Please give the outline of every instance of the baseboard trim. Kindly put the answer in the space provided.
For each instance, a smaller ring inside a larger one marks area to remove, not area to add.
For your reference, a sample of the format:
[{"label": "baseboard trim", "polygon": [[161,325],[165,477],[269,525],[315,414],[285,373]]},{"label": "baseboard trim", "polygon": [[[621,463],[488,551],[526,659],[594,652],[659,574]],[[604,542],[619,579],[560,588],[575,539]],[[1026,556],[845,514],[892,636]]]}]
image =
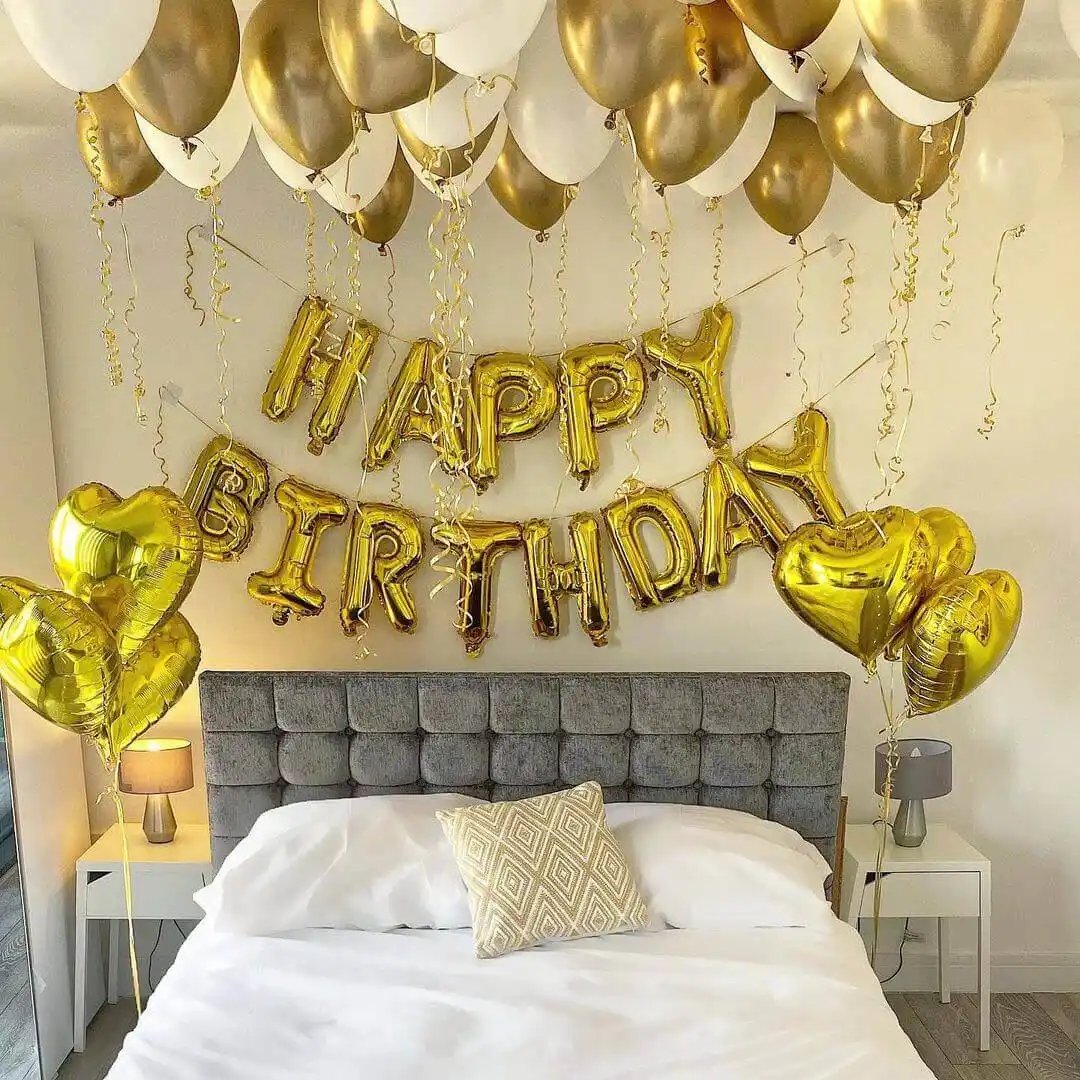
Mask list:
[{"label": "baseboard trim", "polygon": [[[991,960],[991,986],[994,992],[1024,993],[1039,992],[1080,993],[1080,953],[1029,953],[1025,954],[995,954]],[[886,992],[901,991],[928,991],[937,989],[937,958],[934,953],[905,953],[904,963],[899,975],[882,986]],[[974,992],[977,986],[977,959],[975,954],[955,952],[950,960],[949,977],[951,988],[957,992]],[[897,954],[880,953],[876,965],[879,972],[888,973],[894,969],[898,961]]]}]

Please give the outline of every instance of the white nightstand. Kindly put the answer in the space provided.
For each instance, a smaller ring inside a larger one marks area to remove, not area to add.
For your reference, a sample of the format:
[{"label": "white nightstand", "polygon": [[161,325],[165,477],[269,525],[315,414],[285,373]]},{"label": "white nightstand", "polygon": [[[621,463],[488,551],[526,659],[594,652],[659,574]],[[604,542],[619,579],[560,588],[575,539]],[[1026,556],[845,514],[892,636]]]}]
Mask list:
[{"label": "white nightstand", "polygon": [[[950,996],[948,975],[949,955],[948,918],[973,916],[979,919],[978,984],[980,1011],[980,1050],[990,1049],[990,953],[991,869],[989,860],[946,825],[929,825],[926,841],[918,848],[896,847],[889,833],[885,847],[879,916],[883,918],[937,917],[938,921],[938,966],[940,999],[948,1003]],[[873,917],[878,848],[881,825],[849,825],[846,830],[841,895],[840,918],[857,927],[860,918]]]},{"label": "white nightstand", "polygon": [[[199,920],[204,912],[192,900],[193,893],[211,878],[210,833],[206,826],[181,825],[171,843],[150,845],[137,822],[125,824],[131,869],[133,912],[135,919]],[[74,1050],[81,1052],[85,1046],[86,1025],[87,925],[89,920],[109,920],[109,941],[107,985],[109,1003],[117,1002],[118,961],[123,922],[127,917],[122,866],[122,838],[119,825],[113,825],[76,862],[76,901]]]}]

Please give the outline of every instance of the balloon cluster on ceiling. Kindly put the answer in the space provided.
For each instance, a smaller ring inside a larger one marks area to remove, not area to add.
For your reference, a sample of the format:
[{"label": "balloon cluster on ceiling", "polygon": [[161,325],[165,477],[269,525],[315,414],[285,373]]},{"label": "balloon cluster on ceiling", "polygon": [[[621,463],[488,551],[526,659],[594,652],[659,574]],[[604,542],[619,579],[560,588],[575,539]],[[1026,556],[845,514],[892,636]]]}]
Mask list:
[{"label": "balloon cluster on ceiling", "polygon": [[7,9],[24,43],[51,76],[80,93],[77,129],[82,154],[93,176],[114,199],[139,194],[165,170],[194,189],[217,185],[240,159],[252,129],[270,168],[292,189],[315,191],[374,243],[387,243],[406,220],[416,178],[442,200],[461,200],[485,182],[506,211],[531,230],[543,232],[560,219],[579,184],[602,163],[620,133],[658,186],[687,184],[703,196],[721,197],[743,185],[758,214],[781,234],[796,236],[814,220],[826,200],[835,166],[868,196],[885,203],[915,205],[935,192],[955,168],[972,99],[989,81],[1014,35],[1024,0],[617,0],[261,0],[243,21],[231,0],[105,0],[73,10],[61,0],[8,0]]}]

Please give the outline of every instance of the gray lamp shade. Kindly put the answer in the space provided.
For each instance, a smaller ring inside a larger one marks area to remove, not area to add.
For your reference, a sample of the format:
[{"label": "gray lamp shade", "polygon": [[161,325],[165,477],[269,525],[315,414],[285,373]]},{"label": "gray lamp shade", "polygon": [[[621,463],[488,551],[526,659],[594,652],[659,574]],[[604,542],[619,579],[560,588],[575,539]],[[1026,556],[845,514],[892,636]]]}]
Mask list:
[{"label": "gray lamp shade", "polygon": [[[952,746],[946,741],[930,739],[901,739],[896,742],[897,757],[893,771],[891,797],[900,800],[919,800],[936,798],[949,794],[952,789]],[[875,789],[878,795],[883,795],[888,769],[888,743],[881,743],[875,749]]]}]

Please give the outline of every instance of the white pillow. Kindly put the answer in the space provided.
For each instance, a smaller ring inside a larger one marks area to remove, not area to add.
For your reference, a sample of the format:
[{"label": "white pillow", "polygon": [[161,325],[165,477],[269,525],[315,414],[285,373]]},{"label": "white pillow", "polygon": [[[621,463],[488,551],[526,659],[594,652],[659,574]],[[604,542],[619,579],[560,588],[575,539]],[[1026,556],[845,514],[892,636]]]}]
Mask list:
[{"label": "white pillow", "polygon": [[606,805],[607,821],[634,872],[650,913],[649,929],[814,926],[833,918],[822,888],[831,868],[817,849],[789,828],[742,812],[705,806],[639,803]]},{"label": "white pillow", "polygon": [[467,893],[436,813],[479,801],[456,793],[365,797],[295,803],[263,813],[250,832],[227,857],[212,883],[194,895],[214,929],[256,935],[268,935],[306,928],[346,928],[381,931],[398,927],[452,929],[471,926]]}]

